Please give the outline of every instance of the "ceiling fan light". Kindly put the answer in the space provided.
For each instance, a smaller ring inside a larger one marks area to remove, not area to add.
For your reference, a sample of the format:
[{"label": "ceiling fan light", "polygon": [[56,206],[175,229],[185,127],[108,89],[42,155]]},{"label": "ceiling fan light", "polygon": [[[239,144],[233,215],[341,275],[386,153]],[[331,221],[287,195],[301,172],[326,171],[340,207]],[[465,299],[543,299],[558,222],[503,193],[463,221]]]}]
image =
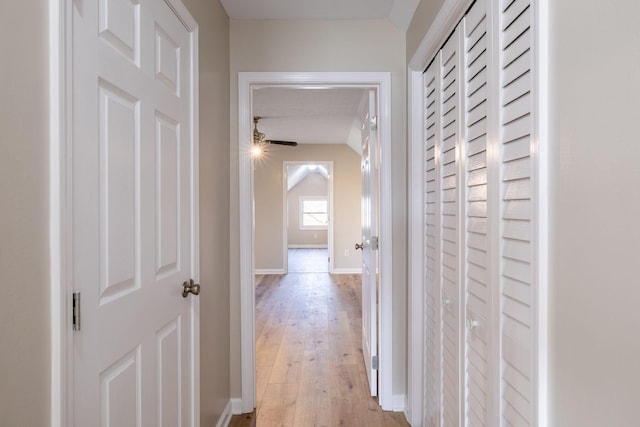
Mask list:
[{"label": "ceiling fan light", "polygon": [[254,143],[252,145],[250,153],[251,153],[251,157],[256,158],[258,158],[262,156],[265,152],[265,150],[262,144],[258,144]]}]

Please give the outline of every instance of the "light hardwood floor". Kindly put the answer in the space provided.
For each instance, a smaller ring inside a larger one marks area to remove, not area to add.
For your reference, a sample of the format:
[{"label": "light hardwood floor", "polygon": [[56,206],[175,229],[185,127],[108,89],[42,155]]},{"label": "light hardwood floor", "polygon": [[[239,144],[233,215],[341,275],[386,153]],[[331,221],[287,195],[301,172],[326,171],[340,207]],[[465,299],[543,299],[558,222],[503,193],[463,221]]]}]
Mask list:
[{"label": "light hardwood floor", "polygon": [[293,426],[297,427],[316,426],[409,426],[402,414],[382,411],[374,398],[370,397],[361,348],[361,292],[359,275],[331,275],[324,273],[291,273],[287,275],[256,276],[256,323],[257,409],[253,414],[233,416],[230,427],[249,426],[267,427],[276,426]]},{"label": "light hardwood floor", "polygon": [[305,272],[324,273],[328,272],[328,249],[288,249],[288,269],[289,273],[300,273]]}]

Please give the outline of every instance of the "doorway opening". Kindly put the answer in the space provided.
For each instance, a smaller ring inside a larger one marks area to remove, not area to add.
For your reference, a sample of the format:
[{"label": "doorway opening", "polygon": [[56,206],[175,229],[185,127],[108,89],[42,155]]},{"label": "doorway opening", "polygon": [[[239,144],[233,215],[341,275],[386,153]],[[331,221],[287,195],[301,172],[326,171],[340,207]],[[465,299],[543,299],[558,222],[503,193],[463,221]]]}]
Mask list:
[{"label": "doorway opening", "polygon": [[[379,340],[379,404],[383,410],[392,410],[394,406],[392,390],[393,377],[392,324],[392,264],[391,243],[392,239],[391,214],[391,124],[390,73],[345,72],[337,73],[250,73],[240,72],[239,77],[239,131],[238,148],[240,153],[249,153],[252,145],[252,104],[255,90],[269,87],[310,89],[349,88],[369,89],[375,91],[377,100],[376,126],[379,140],[380,159],[378,171],[379,179],[378,196],[380,225],[379,230],[379,273],[380,281],[378,298]],[[254,226],[256,219],[253,208],[256,195],[254,191],[254,161],[248,156],[239,156],[240,242],[241,322],[241,360],[242,392],[240,406],[241,412],[251,412],[256,406],[255,289]]]},{"label": "doorway opening", "polygon": [[302,162],[284,161],[283,166],[284,179],[283,192],[283,240],[286,251],[285,266],[285,273],[332,273],[333,244],[333,162],[312,161],[308,162]]}]

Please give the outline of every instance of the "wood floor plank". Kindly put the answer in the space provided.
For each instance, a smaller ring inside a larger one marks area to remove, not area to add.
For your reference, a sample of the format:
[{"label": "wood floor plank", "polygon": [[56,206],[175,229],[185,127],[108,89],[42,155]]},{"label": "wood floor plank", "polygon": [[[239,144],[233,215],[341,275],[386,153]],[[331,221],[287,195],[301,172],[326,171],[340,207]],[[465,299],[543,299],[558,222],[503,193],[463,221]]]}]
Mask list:
[{"label": "wood floor plank", "polygon": [[403,414],[381,411],[376,398],[369,397],[369,387],[362,354],[361,291],[359,275],[331,275],[324,273],[291,273],[287,275],[274,275],[256,276],[256,323],[257,409],[251,414],[232,416],[230,427],[260,427],[283,426],[307,427],[324,426],[371,427],[375,426],[404,427],[408,426]]}]

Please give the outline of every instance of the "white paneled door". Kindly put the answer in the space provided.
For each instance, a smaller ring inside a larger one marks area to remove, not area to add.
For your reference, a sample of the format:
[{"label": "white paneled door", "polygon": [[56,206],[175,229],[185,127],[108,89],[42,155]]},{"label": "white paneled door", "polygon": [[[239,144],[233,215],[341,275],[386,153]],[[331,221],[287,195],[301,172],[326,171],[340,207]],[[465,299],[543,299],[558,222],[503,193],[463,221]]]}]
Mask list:
[{"label": "white paneled door", "polygon": [[127,427],[132,426],[195,426],[193,402],[197,402],[195,352],[197,345],[197,300],[192,292],[183,297],[183,283],[198,277],[194,232],[197,228],[194,198],[196,182],[193,151],[195,147],[193,93],[193,37],[164,0],[74,0],[73,5],[73,142],[72,147],[73,285],[80,298],[80,323],[73,337],[73,420],[75,426]]},{"label": "white paneled door", "polygon": [[536,317],[537,304],[536,259],[536,178],[535,165],[539,142],[535,139],[534,28],[534,4],[529,0],[476,0],[424,73],[424,233],[424,313],[423,426],[536,426],[536,372],[537,368]]},{"label": "white paneled door", "polygon": [[378,288],[377,259],[378,251],[377,242],[378,230],[377,207],[377,180],[378,174],[377,170],[378,152],[376,102],[376,93],[373,89],[365,96],[367,101],[362,120],[362,157],[361,161],[362,195],[361,201],[362,231],[362,239],[361,244],[362,256],[362,337],[363,353],[371,396],[378,396],[378,369],[373,363],[378,354],[378,307],[377,300]]}]

